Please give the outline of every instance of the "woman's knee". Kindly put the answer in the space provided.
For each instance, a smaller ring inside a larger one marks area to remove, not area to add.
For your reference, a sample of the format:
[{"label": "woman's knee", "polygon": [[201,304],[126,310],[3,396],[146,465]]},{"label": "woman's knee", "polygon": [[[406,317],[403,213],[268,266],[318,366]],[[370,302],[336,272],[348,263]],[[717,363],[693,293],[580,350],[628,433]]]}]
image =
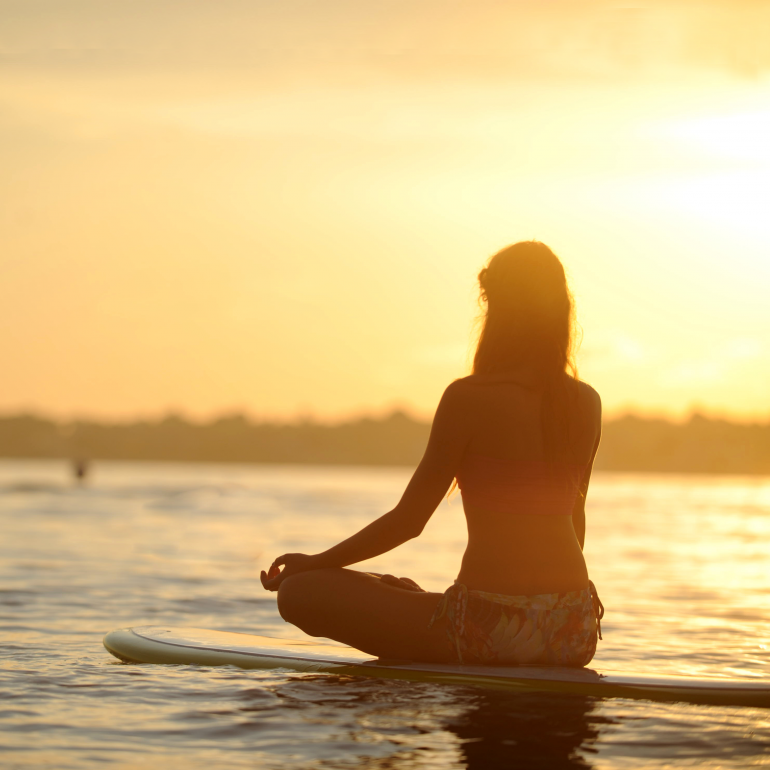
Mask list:
[{"label": "woman's knee", "polygon": [[318,615],[313,593],[314,582],[309,572],[290,576],[280,583],[277,598],[278,609],[282,618],[287,622],[297,626],[310,635],[320,635],[314,627],[313,618]]},{"label": "woman's knee", "polygon": [[302,601],[302,575],[293,575],[283,580],[280,585],[277,594],[277,601],[279,613],[284,620],[288,622],[294,622],[293,619]]}]

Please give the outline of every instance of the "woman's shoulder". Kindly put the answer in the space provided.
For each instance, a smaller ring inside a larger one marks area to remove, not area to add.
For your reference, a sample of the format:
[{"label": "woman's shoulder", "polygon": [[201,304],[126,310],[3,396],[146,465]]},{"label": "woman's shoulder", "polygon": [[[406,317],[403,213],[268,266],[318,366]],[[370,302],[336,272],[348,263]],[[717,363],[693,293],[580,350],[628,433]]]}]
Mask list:
[{"label": "woman's shoulder", "polygon": [[474,374],[453,380],[447,387],[444,392],[445,397],[449,398],[452,402],[465,402],[479,398],[488,390],[488,386],[502,383],[506,380],[499,375],[487,375]]},{"label": "woman's shoulder", "polygon": [[602,405],[601,398],[597,390],[587,383],[580,380],[575,380],[577,387],[580,420],[586,427],[586,429],[597,435],[601,434],[602,411]]},{"label": "woman's shoulder", "polygon": [[462,416],[468,416],[474,409],[474,404],[479,402],[480,390],[477,386],[478,375],[471,375],[451,381],[445,389],[439,407],[439,411],[446,415],[455,417]]},{"label": "woman's shoulder", "polygon": [[575,380],[580,398],[583,402],[587,404],[600,415],[602,406],[601,398],[597,390],[587,383],[581,380]]},{"label": "woman's shoulder", "polygon": [[476,393],[487,390],[492,386],[500,386],[511,385],[527,391],[537,391],[541,389],[536,376],[527,371],[514,371],[489,374],[472,374],[454,381],[449,387],[456,386],[458,391],[468,393]]},{"label": "woman's shoulder", "polygon": [[462,403],[472,396],[473,384],[468,380],[472,380],[472,376],[453,380],[445,389],[443,395],[442,400],[451,404]]},{"label": "woman's shoulder", "polygon": [[447,386],[446,391],[454,393],[458,393],[467,392],[469,388],[478,383],[481,375],[469,375],[464,377],[455,379]]},{"label": "woman's shoulder", "polygon": [[[450,404],[465,404],[481,399],[488,399],[489,386],[508,384],[515,385],[525,391],[539,391],[539,389],[530,383],[522,382],[520,378],[504,375],[473,374],[452,381],[447,387],[444,392],[443,400]],[[564,375],[573,385],[580,401],[593,414],[601,416],[601,399],[597,390],[587,383],[581,380],[573,378],[565,373]]]},{"label": "woman's shoulder", "polygon": [[539,389],[533,387],[517,378],[502,374],[472,374],[452,381],[446,388],[442,400],[443,411],[474,421],[482,415],[488,415],[503,406],[516,392],[529,407],[533,397],[539,393]]}]

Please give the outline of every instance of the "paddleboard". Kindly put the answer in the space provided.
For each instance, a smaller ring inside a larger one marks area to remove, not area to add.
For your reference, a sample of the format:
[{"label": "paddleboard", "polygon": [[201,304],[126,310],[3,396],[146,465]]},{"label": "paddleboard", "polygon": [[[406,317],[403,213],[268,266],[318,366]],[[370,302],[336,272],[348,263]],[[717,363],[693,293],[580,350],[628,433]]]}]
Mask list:
[{"label": "paddleboard", "polygon": [[614,697],[713,704],[753,706],[770,708],[770,680],[757,681],[737,679],[602,673],[586,668],[579,669],[541,666],[520,666],[504,667],[436,664],[378,659],[347,646],[299,640],[288,640],[252,635],[193,628],[174,628],[163,626],[142,626],[111,631],[104,638],[104,646],[112,655],[126,662],[162,664],[194,664],[208,666],[232,665],[246,669],[283,669],[301,672],[328,673],[468,685],[516,690],[536,690],[610,698]]}]

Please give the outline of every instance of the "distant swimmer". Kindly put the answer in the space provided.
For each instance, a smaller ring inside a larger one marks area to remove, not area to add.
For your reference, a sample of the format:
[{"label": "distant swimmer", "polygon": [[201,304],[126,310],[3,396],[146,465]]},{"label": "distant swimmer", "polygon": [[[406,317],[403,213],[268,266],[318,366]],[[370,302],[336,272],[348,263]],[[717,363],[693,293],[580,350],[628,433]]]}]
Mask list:
[{"label": "distant swimmer", "polygon": [[88,471],[88,462],[83,459],[75,459],[73,462],[73,473],[76,479],[80,482],[84,481],[87,475]]},{"label": "distant swimmer", "polygon": [[[328,637],[381,658],[456,664],[586,666],[595,654],[603,609],[583,558],[586,495],[601,432],[601,402],[597,391],[578,379],[574,362],[575,334],[574,305],[561,261],[544,243],[529,241],[511,245],[493,256],[478,274],[480,301],[484,311],[471,374],[448,385],[438,406],[425,453],[396,507],[339,544],[315,555],[281,554],[260,577],[265,590],[276,591],[280,616],[312,636]],[[458,577],[444,594],[427,592],[410,579],[351,570],[346,566],[377,557],[420,535],[439,503],[456,484],[460,488],[469,536]]]}]

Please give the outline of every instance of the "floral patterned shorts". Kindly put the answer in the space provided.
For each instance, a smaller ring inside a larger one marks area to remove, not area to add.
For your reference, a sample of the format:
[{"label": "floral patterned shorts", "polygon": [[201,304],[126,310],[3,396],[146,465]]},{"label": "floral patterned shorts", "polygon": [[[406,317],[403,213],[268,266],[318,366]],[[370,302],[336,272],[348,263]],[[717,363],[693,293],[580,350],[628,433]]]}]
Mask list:
[{"label": "floral patterned shorts", "polygon": [[586,666],[596,653],[597,637],[601,638],[600,620],[604,611],[593,584],[589,582],[589,587],[579,591],[547,594],[510,596],[468,589],[465,585],[455,583],[444,594],[429,625],[446,616],[448,621],[447,640],[459,663],[493,665],[537,664],[578,667]]}]

